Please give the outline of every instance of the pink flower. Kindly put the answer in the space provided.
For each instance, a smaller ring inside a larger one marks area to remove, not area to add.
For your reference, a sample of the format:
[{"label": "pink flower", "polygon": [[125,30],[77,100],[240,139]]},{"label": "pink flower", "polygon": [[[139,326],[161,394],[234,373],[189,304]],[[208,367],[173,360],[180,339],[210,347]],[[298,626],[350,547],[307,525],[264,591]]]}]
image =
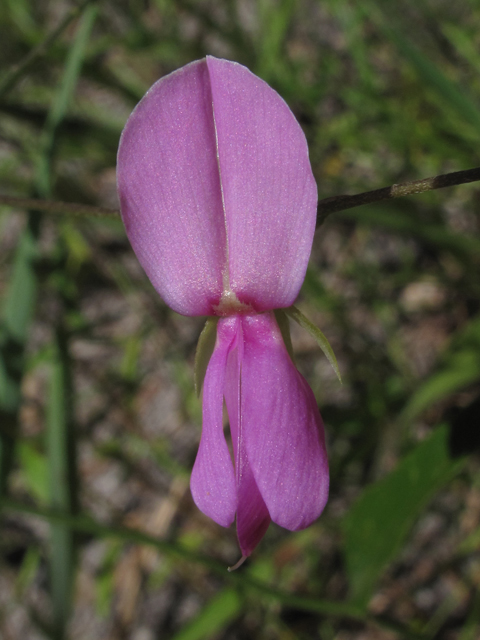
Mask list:
[{"label": "pink flower", "polygon": [[[171,308],[181,314],[218,316],[216,344],[205,374],[203,400],[203,432],[191,479],[192,495],[198,507],[220,525],[228,527],[236,516],[238,539],[243,556],[248,556],[263,537],[271,520],[290,530],[302,530],[321,514],[328,497],[328,469],[322,421],[312,391],[291,360],[272,310],[291,307],[304,279],[315,228],[317,192],[308,157],[306,138],[287,105],[275,91],[240,64],[209,57],[192,63],[158,81],[147,93],[130,117],[123,132],[118,155],[118,186],[123,220],[134,251],[157,291]],[[222,413],[225,398],[232,437],[234,465],[223,432]]]}]

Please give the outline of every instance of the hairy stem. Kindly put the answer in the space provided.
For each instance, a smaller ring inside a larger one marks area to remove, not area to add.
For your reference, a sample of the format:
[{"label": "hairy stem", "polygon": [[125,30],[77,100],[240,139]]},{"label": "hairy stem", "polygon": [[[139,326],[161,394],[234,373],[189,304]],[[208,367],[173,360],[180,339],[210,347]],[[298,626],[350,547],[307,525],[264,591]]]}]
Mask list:
[{"label": "hairy stem", "polygon": [[340,211],[384,200],[416,194],[441,188],[474,182],[480,180],[480,167],[476,168],[444,174],[429,178],[401,183],[378,189],[354,195],[343,195],[330,197],[319,201],[317,211],[317,226],[321,225],[331,213]]},{"label": "hairy stem", "polygon": [[[319,201],[317,211],[317,226],[321,225],[331,213],[394,198],[407,196],[447,187],[480,181],[480,167],[397,184],[382,188],[353,195],[342,195],[326,198]],[[70,213],[78,216],[117,217],[120,213],[117,209],[82,204],[48,200],[22,198],[4,195],[0,195],[0,206],[9,206],[19,208],[30,209],[55,214],[63,214]]]},{"label": "hairy stem", "polygon": [[0,195],[0,206],[9,206],[21,209],[36,209],[34,210],[54,214],[72,214],[76,216],[119,217],[119,211],[115,209],[76,203],[72,203],[43,199],[21,198],[3,195]]}]

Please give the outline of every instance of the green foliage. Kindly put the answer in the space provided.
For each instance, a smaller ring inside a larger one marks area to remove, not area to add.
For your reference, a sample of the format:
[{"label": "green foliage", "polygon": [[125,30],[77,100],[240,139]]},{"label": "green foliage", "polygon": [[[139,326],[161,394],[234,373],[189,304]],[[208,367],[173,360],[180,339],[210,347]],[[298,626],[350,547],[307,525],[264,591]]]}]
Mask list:
[{"label": "green foliage", "polygon": [[[188,478],[198,446],[201,416],[198,394],[215,341],[215,321],[183,318],[168,310],[146,279],[131,252],[120,220],[51,216],[0,208],[0,507],[0,635],[7,637],[14,618],[18,637],[92,637],[230,638],[332,638],[350,636],[472,640],[480,635],[478,588],[478,459],[450,459],[456,417],[469,408],[473,421],[463,448],[477,450],[474,409],[480,393],[480,227],[477,183],[332,214],[317,233],[299,307],[276,313],[287,347],[316,394],[327,430],[331,473],[331,501],[320,521],[306,531],[290,533],[273,526],[253,556],[235,573],[225,571],[239,557],[234,530],[221,529],[197,512],[188,494]],[[477,2],[323,0],[319,1],[163,0],[111,3],[8,0],[0,4],[1,73],[0,78],[0,193],[115,207],[115,155],[123,124],[142,94],[160,77],[208,53],[244,63],[282,94],[305,130],[320,198],[358,192],[476,166],[480,123],[480,8]],[[293,323],[291,341],[288,314],[316,339],[336,373]],[[334,346],[338,362],[319,325]]]},{"label": "green foliage", "polygon": [[452,345],[443,358],[443,362],[438,371],[433,373],[420,387],[406,405],[402,413],[401,418],[404,422],[408,423],[420,413],[434,403],[449,397],[454,393],[480,380],[480,318],[476,317],[464,327],[462,331],[458,332]]},{"label": "green foliage", "polygon": [[[72,451],[71,396],[68,367],[68,358],[65,341],[59,336],[51,365],[50,391],[48,404],[47,425],[47,446],[50,503],[52,507],[67,513],[74,512],[74,476],[75,462]],[[74,557],[74,543],[71,529],[60,524],[51,524],[50,557],[54,626],[53,636],[60,640],[64,637],[66,627],[71,610],[71,601],[73,585]]]},{"label": "green foliage", "polygon": [[18,447],[18,454],[20,466],[24,473],[28,490],[40,504],[47,504],[49,492],[48,479],[48,463],[45,455],[37,450],[33,445],[27,442],[21,442]]},{"label": "green foliage", "polygon": [[225,589],[212,599],[191,622],[172,638],[172,640],[201,640],[205,638],[210,638],[212,635],[220,632],[235,619],[239,616],[242,610],[242,602],[236,590],[232,589]]},{"label": "green foliage", "polygon": [[364,490],[360,498],[350,510],[344,522],[345,540],[345,553],[353,600],[363,606],[367,605],[376,584],[382,573],[397,556],[413,523],[434,493],[456,473],[464,462],[452,460],[448,450],[448,429],[443,424],[426,440],[420,444],[398,464],[395,470],[381,480]]},{"label": "green foliage", "polygon": [[194,384],[197,395],[200,395],[209,361],[214,349],[217,335],[217,330],[218,318],[211,317],[207,319],[204,327],[199,337],[198,343],[195,356],[194,373]]},{"label": "green foliage", "polygon": [[20,398],[20,388],[23,372],[25,343],[27,339],[29,326],[33,315],[37,284],[35,271],[36,241],[39,229],[38,214],[32,213],[17,247],[11,279],[3,306],[3,322],[0,328],[0,416],[1,420],[0,437],[0,495],[4,494],[13,459],[17,430],[17,423]]},{"label": "green foliage", "polygon": [[375,3],[368,1],[358,6],[368,14],[368,18],[375,21],[398,50],[399,54],[410,64],[415,71],[419,80],[436,93],[439,99],[439,103],[445,110],[449,108],[455,112],[457,120],[465,120],[475,127],[478,136],[480,129],[480,113],[479,106],[469,94],[465,87],[461,87],[455,82],[447,77],[441,68],[430,60],[410,39],[404,35],[401,29],[395,27],[391,15],[378,7]]}]

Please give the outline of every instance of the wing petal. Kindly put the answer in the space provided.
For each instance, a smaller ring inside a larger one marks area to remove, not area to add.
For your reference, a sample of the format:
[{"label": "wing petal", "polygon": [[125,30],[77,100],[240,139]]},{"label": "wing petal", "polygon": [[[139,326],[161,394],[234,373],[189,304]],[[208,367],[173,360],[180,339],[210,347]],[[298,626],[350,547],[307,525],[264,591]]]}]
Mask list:
[{"label": "wing petal", "polygon": [[310,525],[322,512],[328,497],[329,476],[323,425],[313,393],[304,379],[294,366],[287,352],[273,313],[254,316],[246,316],[242,319],[244,338],[244,351],[242,369],[242,418],[244,439],[249,463],[256,483],[273,521],[290,530],[302,529]]}]

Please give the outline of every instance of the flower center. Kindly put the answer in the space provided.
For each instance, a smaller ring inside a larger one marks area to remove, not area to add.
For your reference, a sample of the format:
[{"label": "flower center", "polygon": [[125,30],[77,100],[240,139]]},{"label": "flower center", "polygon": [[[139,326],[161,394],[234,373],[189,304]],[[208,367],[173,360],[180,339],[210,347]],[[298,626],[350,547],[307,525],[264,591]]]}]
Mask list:
[{"label": "flower center", "polygon": [[213,307],[215,314],[219,316],[242,315],[252,313],[253,309],[250,305],[241,302],[233,291],[229,290],[224,290],[221,297],[219,304]]}]

